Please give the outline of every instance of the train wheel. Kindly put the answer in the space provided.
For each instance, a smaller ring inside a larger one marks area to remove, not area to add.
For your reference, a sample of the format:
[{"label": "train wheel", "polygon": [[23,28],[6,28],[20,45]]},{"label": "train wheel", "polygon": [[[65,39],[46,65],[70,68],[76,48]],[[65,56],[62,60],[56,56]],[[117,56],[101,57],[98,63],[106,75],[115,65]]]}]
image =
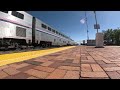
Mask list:
[{"label": "train wheel", "polygon": [[19,44],[17,43],[15,43],[15,48],[18,49],[19,48]]},{"label": "train wheel", "polygon": [[7,51],[9,49],[8,46],[5,46],[5,51]]},{"label": "train wheel", "polygon": [[44,49],[46,47],[45,43],[43,43],[42,46]]}]

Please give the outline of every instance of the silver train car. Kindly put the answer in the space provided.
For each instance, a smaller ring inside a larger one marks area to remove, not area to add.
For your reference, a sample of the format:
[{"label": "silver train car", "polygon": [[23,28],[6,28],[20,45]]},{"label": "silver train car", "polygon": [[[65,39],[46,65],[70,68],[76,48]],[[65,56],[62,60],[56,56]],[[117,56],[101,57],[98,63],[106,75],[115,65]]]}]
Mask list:
[{"label": "silver train car", "polygon": [[75,42],[70,38],[49,25],[36,18],[26,12],[22,11],[0,11],[0,48],[19,48],[23,46],[36,46],[45,47],[58,46],[75,45]]}]

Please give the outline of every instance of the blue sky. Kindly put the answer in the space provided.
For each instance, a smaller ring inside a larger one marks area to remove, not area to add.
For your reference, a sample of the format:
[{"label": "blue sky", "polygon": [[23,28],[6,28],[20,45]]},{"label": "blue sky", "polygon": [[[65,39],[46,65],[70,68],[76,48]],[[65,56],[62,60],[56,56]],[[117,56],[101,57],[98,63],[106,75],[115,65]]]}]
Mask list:
[{"label": "blue sky", "polygon": [[[48,24],[57,29],[57,30],[62,32],[68,36],[70,36],[73,40],[78,41],[86,40],[87,38],[87,31],[86,24],[81,24],[80,21],[82,18],[85,18],[85,11],[28,11],[28,13],[34,16]],[[100,23],[100,27],[99,32],[102,32],[102,30],[112,29],[116,29],[116,28],[120,27],[120,11],[96,11],[97,19],[99,25]],[[95,17],[93,11],[88,11],[86,12],[87,16],[88,26],[89,35],[89,39],[95,39],[96,29],[94,29],[95,19]]]}]

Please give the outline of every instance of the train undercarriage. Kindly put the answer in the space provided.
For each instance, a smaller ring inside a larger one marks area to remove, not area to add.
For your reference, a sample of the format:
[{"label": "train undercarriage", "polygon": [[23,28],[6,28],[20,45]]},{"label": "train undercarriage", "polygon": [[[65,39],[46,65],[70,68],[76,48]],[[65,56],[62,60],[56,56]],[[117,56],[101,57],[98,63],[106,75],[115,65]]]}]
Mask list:
[{"label": "train undercarriage", "polygon": [[52,45],[52,42],[46,41],[40,41],[40,43],[37,42],[37,43],[28,42],[28,44],[25,39],[21,39],[7,38],[3,38],[1,39],[0,40],[0,49],[3,49],[7,50],[11,48],[18,49],[22,49],[32,47],[39,47],[43,48],[50,47],[58,47],[61,45]]},{"label": "train undercarriage", "polygon": [[27,41],[23,39],[19,39],[7,38],[3,38],[1,39],[0,40],[0,49],[6,49],[13,48],[17,49],[18,48],[22,48],[24,46],[28,46],[26,42]]}]

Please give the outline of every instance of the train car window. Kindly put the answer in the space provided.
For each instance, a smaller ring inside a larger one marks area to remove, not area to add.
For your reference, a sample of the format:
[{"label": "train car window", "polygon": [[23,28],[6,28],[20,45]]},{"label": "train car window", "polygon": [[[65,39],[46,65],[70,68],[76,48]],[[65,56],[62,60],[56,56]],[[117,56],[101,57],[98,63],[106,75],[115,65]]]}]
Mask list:
[{"label": "train car window", "polygon": [[24,19],[24,15],[18,12],[14,11],[12,11],[12,15],[21,19]]},{"label": "train car window", "polygon": [[41,27],[46,29],[48,27],[44,24],[41,24]]},{"label": "train car window", "polygon": [[20,13],[19,13],[18,17],[22,19],[24,19],[24,15]]},{"label": "train car window", "polygon": [[0,12],[8,13],[8,11],[2,11]]},{"label": "train car window", "polygon": [[51,29],[52,28],[48,27],[48,30],[51,31]]},{"label": "train car window", "polygon": [[56,34],[58,34],[58,31],[56,31]]},{"label": "train car window", "polygon": [[17,17],[18,16],[18,12],[14,11],[12,11],[12,15],[16,16]]},{"label": "train car window", "polygon": [[58,34],[60,35],[59,31]]},{"label": "train car window", "polygon": [[55,33],[55,30],[53,28],[52,31],[53,32]]}]

